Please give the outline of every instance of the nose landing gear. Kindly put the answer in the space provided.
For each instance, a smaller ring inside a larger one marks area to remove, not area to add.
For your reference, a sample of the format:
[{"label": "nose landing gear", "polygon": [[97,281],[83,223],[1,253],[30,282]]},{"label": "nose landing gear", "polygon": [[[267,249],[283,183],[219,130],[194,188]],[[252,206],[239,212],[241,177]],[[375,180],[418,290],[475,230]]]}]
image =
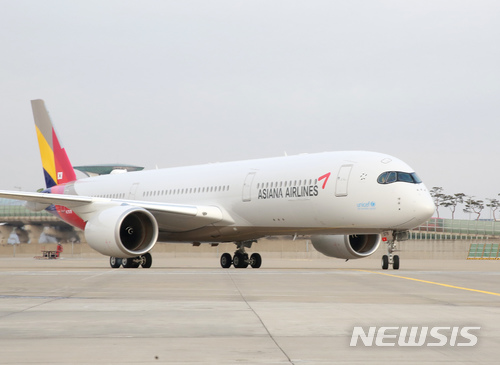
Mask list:
[{"label": "nose landing gear", "polygon": [[393,255],[393,252],[397,251],[397,241],[405,241],[409,239],[409,231],[393,231],[392,235],[392,239],[387,239],[387,245],[388,255],[382,255],[382,269],[387,270],[391,264],[394,270],[398,270],[400,267],[400,259],[398,255]]}]

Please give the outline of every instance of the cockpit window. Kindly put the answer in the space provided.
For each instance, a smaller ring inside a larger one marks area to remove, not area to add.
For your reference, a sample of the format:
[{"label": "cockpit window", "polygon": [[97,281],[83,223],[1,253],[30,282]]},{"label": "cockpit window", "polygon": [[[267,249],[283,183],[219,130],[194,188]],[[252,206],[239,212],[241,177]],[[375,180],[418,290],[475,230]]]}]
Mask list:
[{"label": "cockpit window", "polygon": [[381,184],[388,184],[396,182],[403,182],[408,183],[419,184],[422,182],[415,172],[410,173],[395,171],[389,171],[385,172],[378,176],[377,182]]},{"label": "cockpit window", "polygon": [[398,180],[403,182],[412,183],[414,182],[412,177],[411,175],[407,173],[403,173],[399,172],[398,175]]},{"label": "cockpit window", "polygon": [[415,183],[418,184],[422,183],[422,181],[414,171],[412,174],[411,172],[411,175]]},{"label": "cockpit window", "polygon": [[387,176],[387,180],[386,182],[387,184],[392,183],[397,181],[397,173],[395,172],[389,172]]}]

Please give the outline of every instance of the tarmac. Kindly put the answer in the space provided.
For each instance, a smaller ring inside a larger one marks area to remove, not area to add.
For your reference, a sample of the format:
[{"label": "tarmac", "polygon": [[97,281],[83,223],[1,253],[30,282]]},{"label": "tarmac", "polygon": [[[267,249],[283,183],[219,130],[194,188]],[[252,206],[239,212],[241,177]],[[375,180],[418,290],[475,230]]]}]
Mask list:
[{"label": "tarmac", "polygon": [[[264,257],[261,269],[221,269],[217,258],[181,257],[161,254],[154,257],[153,267],[149,269],[110,269],[107,257],[40,260],[25,257],[0,258],[0,363],[5,364],[398,364],[497,364],[500,353],[500,261],[440,260],[414,260],[402,258],[400,270],[381,270],[379,260],[372,259],[345,261],[333,259],[280,259]],[[426,335],[421,346],[402,346],[398,341],[401,327],[433,328],[448,327],[440,330],[441,337]],[[360,339],[351,347],[354,327],[361,327],[366,334],[372,326],[382,335],[367,345]],[[464,327],[474,327],[468,334],[461,332]],[[396,327],[384,332],[382,327]]]}]

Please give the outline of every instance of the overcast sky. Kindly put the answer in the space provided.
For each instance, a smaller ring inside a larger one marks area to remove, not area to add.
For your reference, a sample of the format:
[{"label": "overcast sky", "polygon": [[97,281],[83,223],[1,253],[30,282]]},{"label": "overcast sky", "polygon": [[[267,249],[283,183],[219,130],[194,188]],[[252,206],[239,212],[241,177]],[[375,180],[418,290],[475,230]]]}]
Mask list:
[{"label": "overcast sky", "polygon": [[499,197],[500,187],[500,1],[310,1],[148,1],[50,1],[0,0],[0,61],[1,189],[35,190],[44,184],[30,103],[30,99],[44,99],[73,165],[120,162],[154,168],[186,165],[337,150],[364,150],[388,153],[409,163],[429,187],[440,186],[449,194],[462,192],[480,199]]}]

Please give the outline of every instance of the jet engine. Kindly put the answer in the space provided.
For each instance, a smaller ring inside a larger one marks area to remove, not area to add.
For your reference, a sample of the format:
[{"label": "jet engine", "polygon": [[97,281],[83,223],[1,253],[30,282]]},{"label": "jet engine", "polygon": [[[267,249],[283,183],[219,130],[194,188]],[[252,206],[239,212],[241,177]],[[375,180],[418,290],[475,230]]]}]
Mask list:
[{"label": "jet engine", "polygon": [[158,225],[156,220],[152,214],[143,208],[128,206],[117,206],[100,211],[88,220],[84,232],[86,240],[91,247],[100,253],[109,256],[121,258],[129,258],[138,256],[144,254],[152,249],[156,242],[158,237]]},{"label": "jet engine", "polygon": [[316,250],[327,256],[343,259],[354,259],[363,258],[372,255],[377,249],[381,241],[381,234],[362,234],[360,235],[316,235],[311,237],[311,241]]}]

